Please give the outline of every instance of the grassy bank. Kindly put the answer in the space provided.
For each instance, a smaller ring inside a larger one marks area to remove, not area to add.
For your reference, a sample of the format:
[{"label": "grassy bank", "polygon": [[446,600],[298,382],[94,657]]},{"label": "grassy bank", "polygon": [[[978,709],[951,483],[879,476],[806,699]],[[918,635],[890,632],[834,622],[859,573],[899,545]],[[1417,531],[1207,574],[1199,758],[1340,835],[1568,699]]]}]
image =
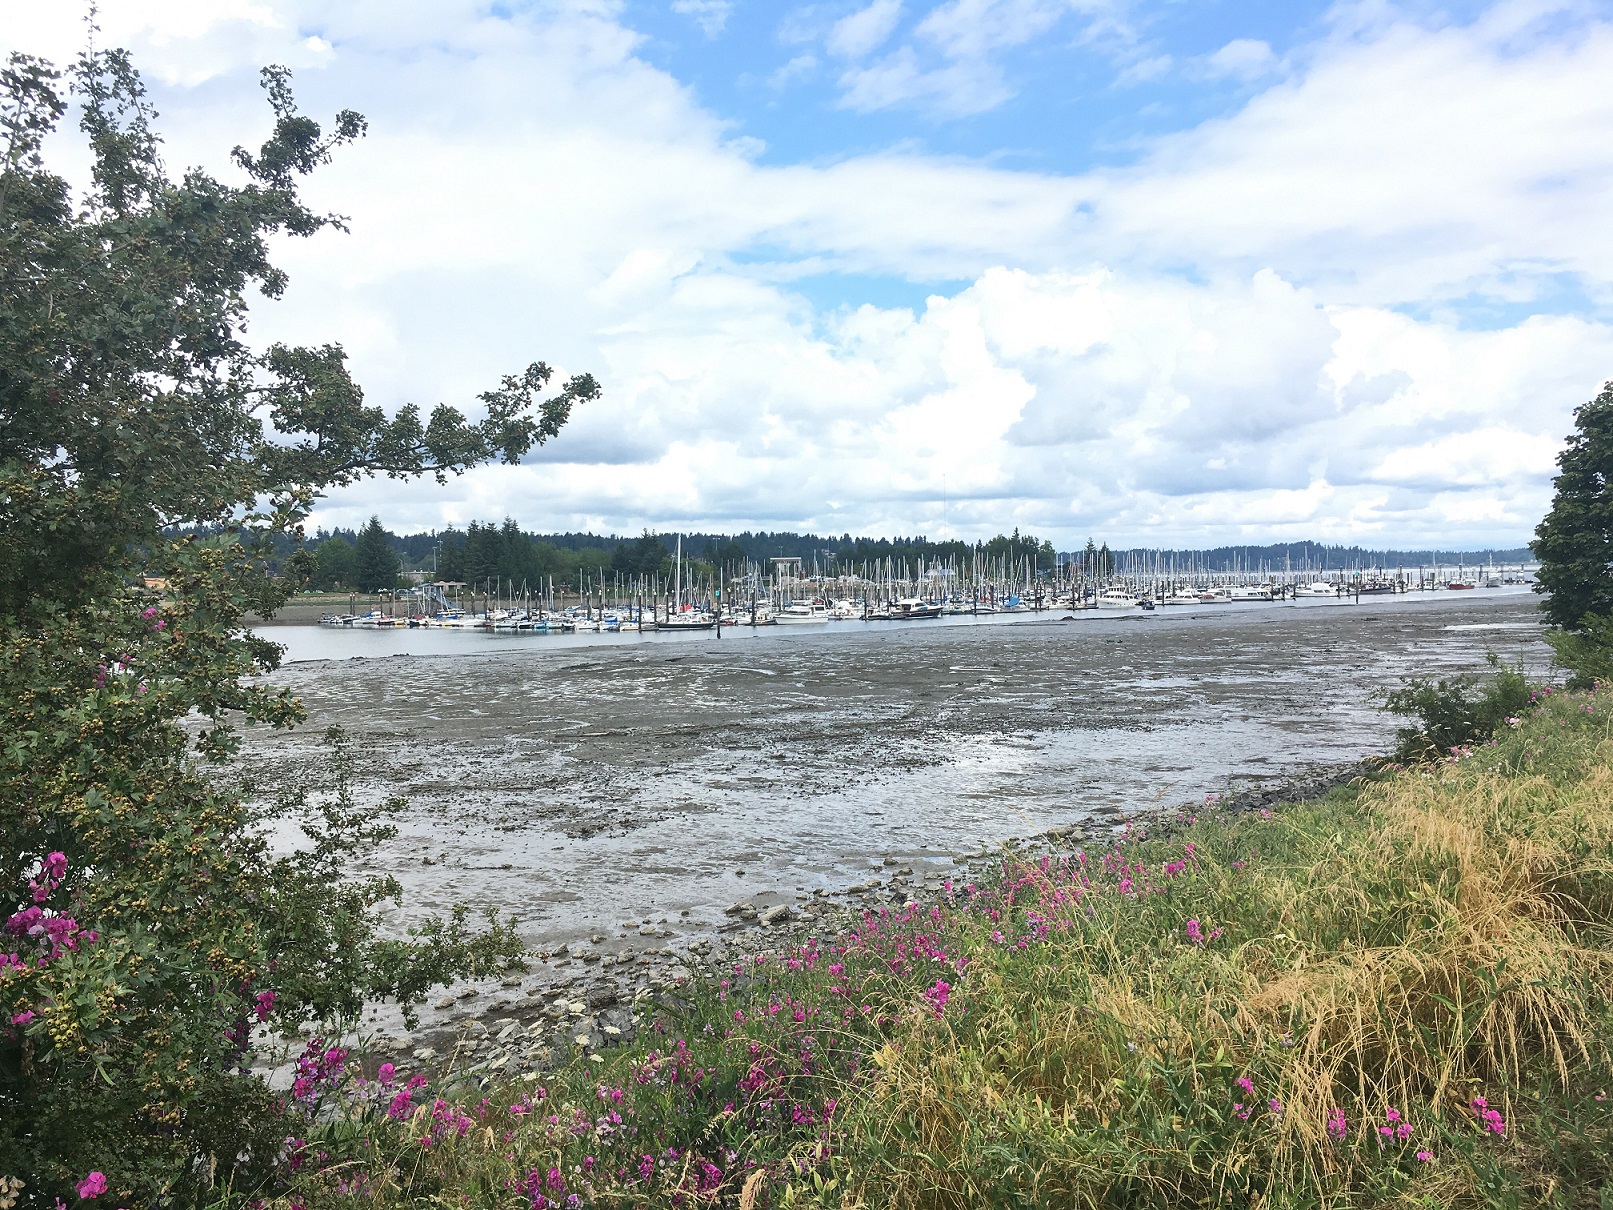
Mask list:
[{"label": "grassy bank", "polygon": [[288,1112],[287,1183],[272,1200],[307,1207],[438,1203],[457,1206],[1127,1206],[1613,1206],[1613,1076],[1609,1064],[1613,900],[1613,691],[1548,697],[1490,744],[1426,769],[1398,770],[1316,802],[1236,818],[1208,810],[1098,851],[1006,856],[992,879],[950,887],[942,902],[864,917],[858,926],[684,985],[684,996],[648,1007],[638,1042],[505,1087],[432,1089],[351,1078],[345,1056],[314,1051]]}]

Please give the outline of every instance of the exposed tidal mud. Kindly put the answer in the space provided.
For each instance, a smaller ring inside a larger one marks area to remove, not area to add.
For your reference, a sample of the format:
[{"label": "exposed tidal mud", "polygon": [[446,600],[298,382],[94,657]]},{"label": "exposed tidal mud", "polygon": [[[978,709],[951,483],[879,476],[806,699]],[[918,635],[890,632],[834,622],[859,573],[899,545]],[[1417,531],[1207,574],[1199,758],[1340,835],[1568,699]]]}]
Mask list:
[{"label": "exposed tidal mud", "polygon": [[[248,732],[242,764],[259,786],[322,778],[321,731],[339,723],[351,737],[359,799],[407,798],[398,836],[358,871],[396,874],[407,892],[396,926],[460,903],[519,916],[524,935],[571,979],[614,970],[608,998],[597,978],[590,994],[620,1003],[653,978],[669,946],[720,947],[772,907],[828,913],[830,899],[894,898],[938,884],[967,852],[1065,827],[1110,828],[1136,812],[1241,788],[1251,793],[1382,752],[1397,726],[1374,699],[1407,675],[1482,669],[1487,652],[1544,669],[1534,596],[1514,591],[1336,604],[1212,608],[1060,623],[1057,614],[985,625],[849,625],[818,630],[604,643],[494,642],[459,633],[449,654],[291,662],[272,678],[305,700],[311,723],[293,733]],[[290,628],[270,632],[293,649],[384,650],[388,636],[324,632],[307,644]],[[458,1002],[445,999],[435,1021],[464,1015]],[[503,1010],[525,992],[505,990]]]}]

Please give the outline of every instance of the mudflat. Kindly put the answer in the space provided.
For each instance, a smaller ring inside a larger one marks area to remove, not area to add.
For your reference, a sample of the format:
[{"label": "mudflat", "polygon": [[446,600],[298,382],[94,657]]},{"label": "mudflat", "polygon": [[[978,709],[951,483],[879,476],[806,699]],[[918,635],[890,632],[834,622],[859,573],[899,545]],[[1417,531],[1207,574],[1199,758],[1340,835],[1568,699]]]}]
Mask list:
[{"label": "mudflat", "polygon": [[[1059,827],[1115,827],[1136,811],[1292,778],[1385,750],[1398,722],[1376,709],[1376,696],[1406,676],[1482,669],[1487,651],[1542,671],[1548,661],[1531,593],[1501,590],[1296,606],[1215,607],[1060,622],[1055,614],[984,625],[850,623],[821,630],[581,641],[417,632],[356,632],[287,627],[272,632],[293,661],[272,676],[309,705],[310,724],[292,733],[248,732],[243,767],[263,785],[326,780],[320,733],[339,723],[353,740],[360,799],[407,798],[399,836],[363,866],[398,875],[408,894],[396,924],[461,903],[516,914],[534,946],[552,948],[625,920],[669,920],[671,935],[687,938],[715,929],[736,901],[765,907],[860,883],[889,857],[922,880],[943,878],[962,854]],[[379,658],[403,649],[439,653]]]}]

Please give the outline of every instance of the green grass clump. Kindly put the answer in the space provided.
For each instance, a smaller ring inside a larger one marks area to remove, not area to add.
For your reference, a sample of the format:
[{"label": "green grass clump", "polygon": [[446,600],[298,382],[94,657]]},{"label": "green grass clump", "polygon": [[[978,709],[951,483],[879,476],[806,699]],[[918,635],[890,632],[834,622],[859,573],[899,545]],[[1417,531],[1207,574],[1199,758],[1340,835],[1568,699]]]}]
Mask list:
[{"label": "green grass clump", "polygon": [[440,1202],[468,1206],[1264,1206],[1613,1206],[1613,1073],[1613,946],[1613,691],[1542,696],[1490,743],[1436,764],[1388,772],[1321,801],[1236,817],[1213,809],[1095,851],[1004,857],[990,880],[950,887],[942,902],[864,917],[856,927],[709,979],[696,978],[647,1018],[636,1045],[553,1076],[455,1100],[347,1084],[323,1107],[290,1105],[307,1120],[297,1168],[270,1200],[309,1207]]}]

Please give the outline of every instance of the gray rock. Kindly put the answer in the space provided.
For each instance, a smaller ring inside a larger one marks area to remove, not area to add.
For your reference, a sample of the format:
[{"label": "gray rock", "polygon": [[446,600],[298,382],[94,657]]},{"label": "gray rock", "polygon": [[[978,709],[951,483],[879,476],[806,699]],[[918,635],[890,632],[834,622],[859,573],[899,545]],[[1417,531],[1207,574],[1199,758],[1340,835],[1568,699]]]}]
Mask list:
[{"label": "gray rock", "polygon": [[789,920],[793,914],[793,908],[787,904],[779,904],[765,910],[759,917],[760,923],[767,927]]}]

